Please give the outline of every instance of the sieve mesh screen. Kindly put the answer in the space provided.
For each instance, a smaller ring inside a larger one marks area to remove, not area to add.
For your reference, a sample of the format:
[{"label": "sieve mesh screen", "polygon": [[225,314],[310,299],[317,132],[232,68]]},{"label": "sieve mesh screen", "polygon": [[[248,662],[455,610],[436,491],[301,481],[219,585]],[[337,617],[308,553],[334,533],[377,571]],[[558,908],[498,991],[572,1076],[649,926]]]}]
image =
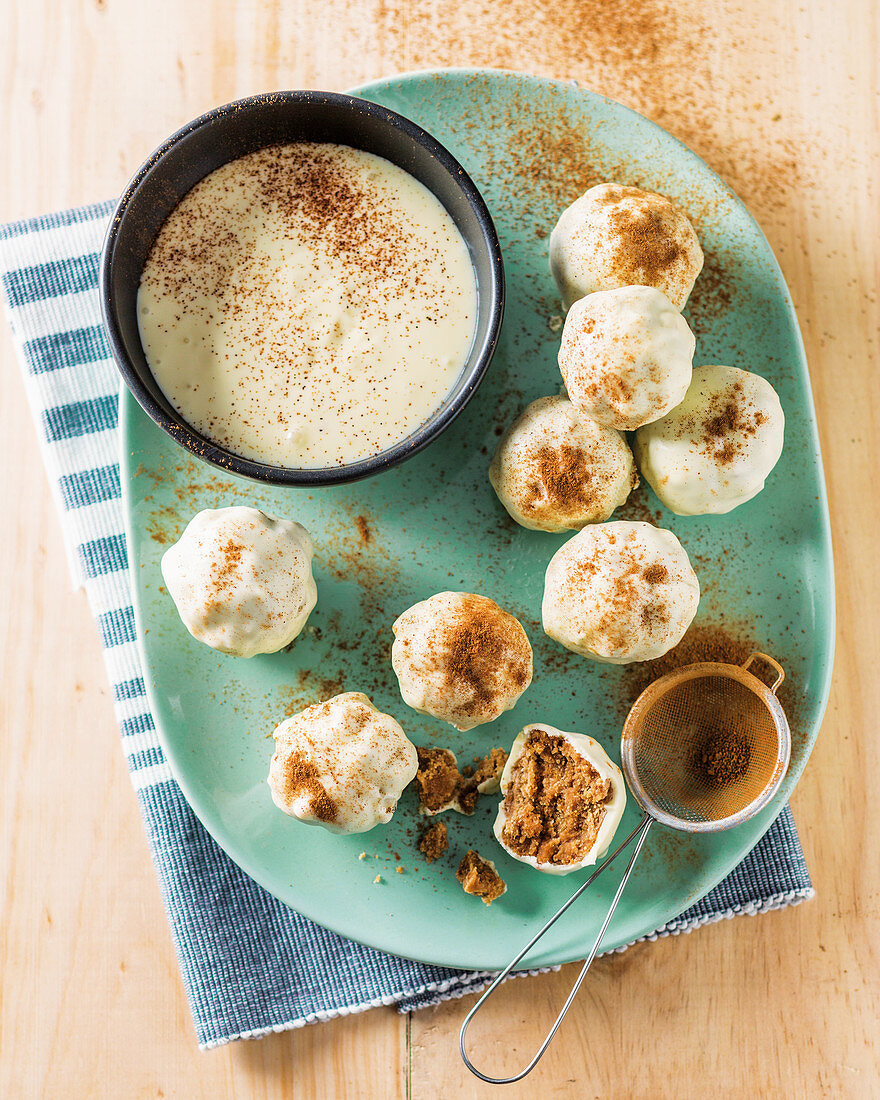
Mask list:
[{"label": "sieve mesh screen", "polygon": [[625,736],[630,739],[630,763],[642,786],[645,797],[666,813],[691,823],[717,821],[737,814],[756,800],[774,779],[779,763],[780,734],[774,716],[759,694],[730,675],[711,674],[670,679],[670,684],[646,706],[631,716]]}]

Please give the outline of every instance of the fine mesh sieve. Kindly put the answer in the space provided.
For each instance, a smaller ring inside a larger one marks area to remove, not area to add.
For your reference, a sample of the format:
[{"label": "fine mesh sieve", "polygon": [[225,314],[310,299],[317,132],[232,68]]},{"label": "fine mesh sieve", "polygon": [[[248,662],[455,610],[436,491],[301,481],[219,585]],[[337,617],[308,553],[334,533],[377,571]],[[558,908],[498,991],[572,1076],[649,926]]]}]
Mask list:
[{"label": "fine mesh sieve", "polygon": [[[459,1043],[462,1060],[475,1075],[488,1083],[512,1083],[525,1077],[543,1056],[575,997],[598,950],[652,825],[657,822],[684,832],[709,832],[733,828],[761,810],[779,789],[790,760],[790,729],[776,693],[784,678],[783,668],[767,654],[754,653],[741,665],[706,663],[684,666],[656,680],[644,690],[628,713],[621,740],[621,766],[627,785],[645,813],[637,827],[593,873],[494,980],[467,1015],[460,1030]],[[491,994],[535,944],[617,856],[635,839],[635,844],[628,866],[580,973],[557,1019],[530,1064],[516,1076],[493,1079],[475,1068],[466,1053],[467,1026]],[[750,670],[762,661],[774,670],[774,680],[769,687]]]},{"label": "fine mesh sieve", "polygon": [[[786,772],[790,755],[790,733],[786,718],[775,693],[785,677],[780,665],[768,655],[755,653],[742,666],[717,663],[697,664],[678,669],[653,682],[633,705],[624,726],[621,748],[621,764],[627,783],[639,804],[656,820],[677,829],[694,832],[717,831],[733,827],[754,815],[773,797]],[[775,680],[770,688],[748,670],[761,660],[775,669]]]}]

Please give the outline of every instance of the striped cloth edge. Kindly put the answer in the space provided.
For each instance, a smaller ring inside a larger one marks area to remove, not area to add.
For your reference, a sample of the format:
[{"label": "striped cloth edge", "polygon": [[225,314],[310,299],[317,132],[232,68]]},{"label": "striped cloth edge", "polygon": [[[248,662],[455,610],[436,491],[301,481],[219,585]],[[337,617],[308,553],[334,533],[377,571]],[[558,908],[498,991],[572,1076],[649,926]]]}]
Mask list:
[{"label": "striped cloth edge", "polygon": [[[491,975],[430,966],[365,948],[310,922],[263,891],[220,850],[195,817],[173,779],[150,715],[136,639],[122,512],[118,451],[118,376],[102,329],[97,283],[100,250],[113,202],[104,202],[0,226],[0,283],[52,493],[58,506],[73,582],[85,589],[100,635],[125,756],[144,822],[200,1047],[207,1048],[393,1003],[405,1012],[482,989]],[[790,810],[786,806],[763,839],[720,885],[676,919],[643,940],[685,933],[705,924],[742,914],[754,915],[798,903],[814,893]]]}]

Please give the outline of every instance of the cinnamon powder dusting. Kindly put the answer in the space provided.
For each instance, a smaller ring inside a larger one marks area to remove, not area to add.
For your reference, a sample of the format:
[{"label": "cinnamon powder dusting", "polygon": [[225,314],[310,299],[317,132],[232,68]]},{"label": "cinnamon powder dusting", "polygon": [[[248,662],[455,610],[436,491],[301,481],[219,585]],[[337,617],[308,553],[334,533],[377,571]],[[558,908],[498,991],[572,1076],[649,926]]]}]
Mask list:
[{"label": "cinnamon powder dusting", "polygon": [[281,792],[285,802],[290,802],[305,792],[311,813],[319,820],[326,823],[335,822],[338,812],[338,807],[321,782],[319,772],[311,762],[299,753],[293,752],[287,756],[283,773],[283,791]]},{"label": "cinnamon powder dusting", "polygon": [[370,544],[372,540],[372,531],[365,515],[359,514],[355,518],[355,523],[361,543],[366,546]]},{"label": "cinnamon powder dusting", "polygon": [[669,573],[666,566],[658,562],[649,566],[643,571],[642,575],[645,581],[652,585],[660,584],[668,579]]},{"label": "cinnamon powder dusting", "polygon": [[582,448],[564,444],[558,447],[543,446],[535,454],[535,464],[540,485],[533,484],[529,486],[524,501],[526,507],[534,506],[544,495],[556,507],[566,513],[594,508],[597,498],[598,480],[586,460]]},{"label": "cinnamon powder dusting", "polygon": [[766,422],[766,416],[760,409],[754,409],[744,396],[742,383],[738,380],[724,393],[720,395],[709,411],[714,414],[709,416],[698,426],[700,443],[703,449],[722,465],[730,464],[744,451],[746,443],[735,438],[736,433],[749,439],[754,437],[759,427]]},{"label": "cinnamon powder dusting", "polygon": [[228,590],[235,583],[240,569],[243,549],[241,545],[231,538],[220,547],[221,560],[220,565],[214,575],[214,579],[217,589],[224,591]]},{"label": "cinnamon powder dusting", "polygon": [[614,269],[630,284],[657,285],[671,269],[688,258],[674,231],[675,207],[670,201],[653,196],[646,198],[638,188],[622,187],[604,196],[602,201],[617,204],[621,198],[635,200],[637,204],[616,205],[610,220],[616,243],[613,258]]},{"label": "cinnamon powder dusting", "polygon": [[518,621],[487,598],[468,594],[462,601],[448,636],[447,679],[451,688],[462,683],[472,690],[472,698],[466,709],[470,711],[491,704],[497,693],[496,683],[501,676],[512,689],[524,690],[531,677],[531,650],[524,632]]}]

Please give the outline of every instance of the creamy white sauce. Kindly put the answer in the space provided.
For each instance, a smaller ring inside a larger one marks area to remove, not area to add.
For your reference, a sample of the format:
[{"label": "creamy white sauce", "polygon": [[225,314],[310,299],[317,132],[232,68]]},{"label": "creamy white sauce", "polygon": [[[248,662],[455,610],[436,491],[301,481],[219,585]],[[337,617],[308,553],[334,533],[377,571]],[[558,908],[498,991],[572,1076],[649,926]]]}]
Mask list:
[{"label": "creamy white sauce", "polygon": [[402,169],[375,155],[336,144],[302,143],[268,148],[224,165],[197,184],[169,216],[152,247],[138,293],[138,326],[150,369],[170,402],[199,432],[238,455],[284,467],[313,468],[342,465],[377,454],[411,434],[440,406],[458,377],[473,340],[477,310],[476,280],[466,245],[450,215],[431,192]]}]

